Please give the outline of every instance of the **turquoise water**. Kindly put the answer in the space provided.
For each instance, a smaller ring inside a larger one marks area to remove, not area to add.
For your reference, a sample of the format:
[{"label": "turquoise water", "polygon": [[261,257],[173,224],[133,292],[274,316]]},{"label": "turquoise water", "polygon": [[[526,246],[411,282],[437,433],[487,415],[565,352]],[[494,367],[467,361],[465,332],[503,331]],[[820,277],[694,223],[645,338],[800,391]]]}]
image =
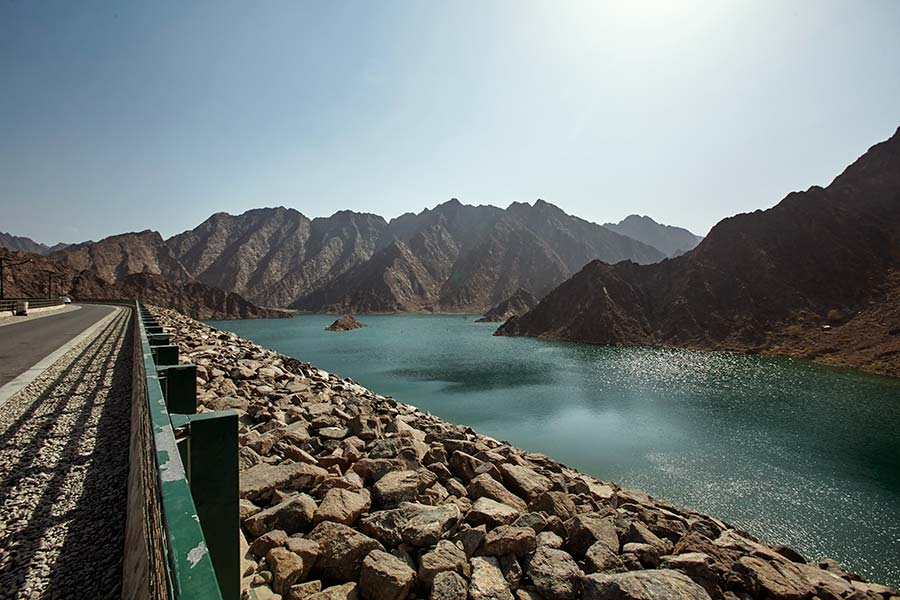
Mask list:
[{"label": "turquoise water", "polygon": [[661,499],[722,518],[770,542],[792,545],[809,558],[832,557],[874,581],[898,585],[900,574],[900,382],[783,359],[665,349],[600,347],[491,336],[496,325],[474,323],[474,317],[409,315],[360,317],[367,329],[336,333],[322,330],[335,316],[305,315],[289,320],[220,321],[212,324],[280,352],[353,379],[374,390],[529,450],[543,452],[563,463],[602,478],[644,490]]}]

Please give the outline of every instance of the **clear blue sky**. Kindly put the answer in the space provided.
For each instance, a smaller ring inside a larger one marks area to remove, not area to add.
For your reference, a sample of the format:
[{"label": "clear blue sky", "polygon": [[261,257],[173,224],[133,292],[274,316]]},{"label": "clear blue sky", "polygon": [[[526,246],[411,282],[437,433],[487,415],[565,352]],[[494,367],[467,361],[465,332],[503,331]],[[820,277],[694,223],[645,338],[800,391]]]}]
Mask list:
[{"label": "clear blue sky", "polygon": [[603,223],[636,212],[703,233],[722,217],[776,204],[787,192],[827,183],[869,146],[890,136],[900,124],[900,1],[843,1],[573,2],[484,1],[250,2],[68,2],[2,0],[0,8],[0,229],[49,243],[90,239],[152,227],[167,236],[194,226],[215,211],[241,212],[252,207],[286,205],[313,217],[347,208],[391,217],[457,197],[466,203],[500,205],[541,197],[587,219]]}]

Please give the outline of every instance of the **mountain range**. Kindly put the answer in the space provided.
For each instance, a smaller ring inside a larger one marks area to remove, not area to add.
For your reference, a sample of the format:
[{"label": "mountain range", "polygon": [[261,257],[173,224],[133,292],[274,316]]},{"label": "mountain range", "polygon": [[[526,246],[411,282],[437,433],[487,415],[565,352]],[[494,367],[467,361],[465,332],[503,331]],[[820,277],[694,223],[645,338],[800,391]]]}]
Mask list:
[{"label": "mountain range", "polygon": [[593,261],[542,299],[533,310],[502,325],[497,335],[518,335],[610,345],[662,345],[786,354],[893,375],[900,375],[900,129],[889,139],[871,148],[828,185],[790,194],[772,209],[734,216],[718,223],[695,249],[681,256],[650,265]]},{"label": "mountain range", "polygon": [[683,228],[660,224],[648,216],[630,215],[618,223],[607,223],[603,226],[622,235],[638,240],[659,250],[670,257],[681,255],[697,246],[704,239]]},{"label": "mountain range", "polygon": [[180,287],[194,282],[240,296],[254,305],[322,312],[484,312],[521,290],[540,298],[595,258],[614,263],[625,260],[645,264],[664,259],[665,253],[647,244],[571,215],[540,199],[532,204],[514,203],[505,209],[492,206],[470,206],[453,199],[435,207],[389,220],[374,214],[340,211],[328,217],[310,219],[295,210],[283,207],[254,209],[237,216],[218,212],[196,227],[165,240],[155,231],[121,234],[95,242],[70,245],[48,254],[44,245],[25,238],[16,238],[16,249],[39,249],[67,274],[87,274],[105,286],[119,285],[125,278],[138,274],[157,277]]},{"label": "mountain range", "polygon": [[60,243],[50,246],[37,242],[27,237],[13,235],[8,233],[0,232],[0,248],[4,248],[15,251],[26,252],[42,255],[46,255],[59,250],[65,249],[70,244]]}]

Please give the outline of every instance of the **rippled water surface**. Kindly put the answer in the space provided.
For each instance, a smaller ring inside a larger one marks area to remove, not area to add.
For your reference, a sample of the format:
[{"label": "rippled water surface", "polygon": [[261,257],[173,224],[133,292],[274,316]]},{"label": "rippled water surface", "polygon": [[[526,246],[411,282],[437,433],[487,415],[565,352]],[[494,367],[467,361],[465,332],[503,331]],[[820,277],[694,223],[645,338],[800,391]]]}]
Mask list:
[{"label": "rippled water surface", "polygon": [[599,477],[646,490],[654,496],[728,520],[770,542],[790,544],[811,558],[832,557],[875,581],[900,585],[900,384],[892,380],[819,367],[804,362],[729,354],[641,348],[618,349],[490,336],[495,325],[473,323],[474,316],[365,316],[366,329],[337,333],[322,330],[335,316],[309,315],[287,320],[224,321],[212,323],[267,347],[353,379],[374,390],[524,448],[549,454],[559,461]]}]

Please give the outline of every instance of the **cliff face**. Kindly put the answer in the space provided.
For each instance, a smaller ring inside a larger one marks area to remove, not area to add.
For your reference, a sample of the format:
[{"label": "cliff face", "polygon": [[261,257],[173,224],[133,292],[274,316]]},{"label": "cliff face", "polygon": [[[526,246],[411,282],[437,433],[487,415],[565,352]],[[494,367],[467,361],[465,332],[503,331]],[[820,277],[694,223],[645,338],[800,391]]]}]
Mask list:
[{"label": "cliff face", "polygon": [[167,243],[191,276],[204,283],[241,294],[255,302],[270,306],[286,306],[302,295],[309,293],[371,257],[387,226],[383,218],[373,215],[342,211],[327,218],[309,219],[295,210],[282,208],[254,209],[238,216],[218,212],[196,228],[170,238]]},{"label": "cliff face", "polygon": [[662,259],[660,252],[646,245],[565,213],[553,205],[540,200],[533,205],[515,203],[505,210],[483,206],[467,206],[453,200],[416,215],[403,215],[389,223],[383,242],[372,257],[321,288],[298,299],[292,306],[306,310],[340,312],[438,311],[449,312],[482,312],[505,299],[522,286],[543,295],[591,260],[597,258],[613,261],[630,260],[647,263]]},{"label": "cliff face", "polygon": [[618,223],[607,223],[603,226],[620,234],[640,241],[657,249],[669,257],[677,256],[691,250],[704,239],[683,228],[660,224],[648,216],[630,215]]},{"label": "cliff face", "polygon": [[704,348],[781,352],[883,373],[900,375],[900,317],[895,303],[900,287],[900,130],[892,138],[873,147],[825,188],[816,187],[789,195],[772,209],[740,215],[721,221],[695,250],[683,256],[650,265],[591,263],[541,301],[535,309],[499,328],[497,335],[524,335],[601,344],[666,344]]}]

